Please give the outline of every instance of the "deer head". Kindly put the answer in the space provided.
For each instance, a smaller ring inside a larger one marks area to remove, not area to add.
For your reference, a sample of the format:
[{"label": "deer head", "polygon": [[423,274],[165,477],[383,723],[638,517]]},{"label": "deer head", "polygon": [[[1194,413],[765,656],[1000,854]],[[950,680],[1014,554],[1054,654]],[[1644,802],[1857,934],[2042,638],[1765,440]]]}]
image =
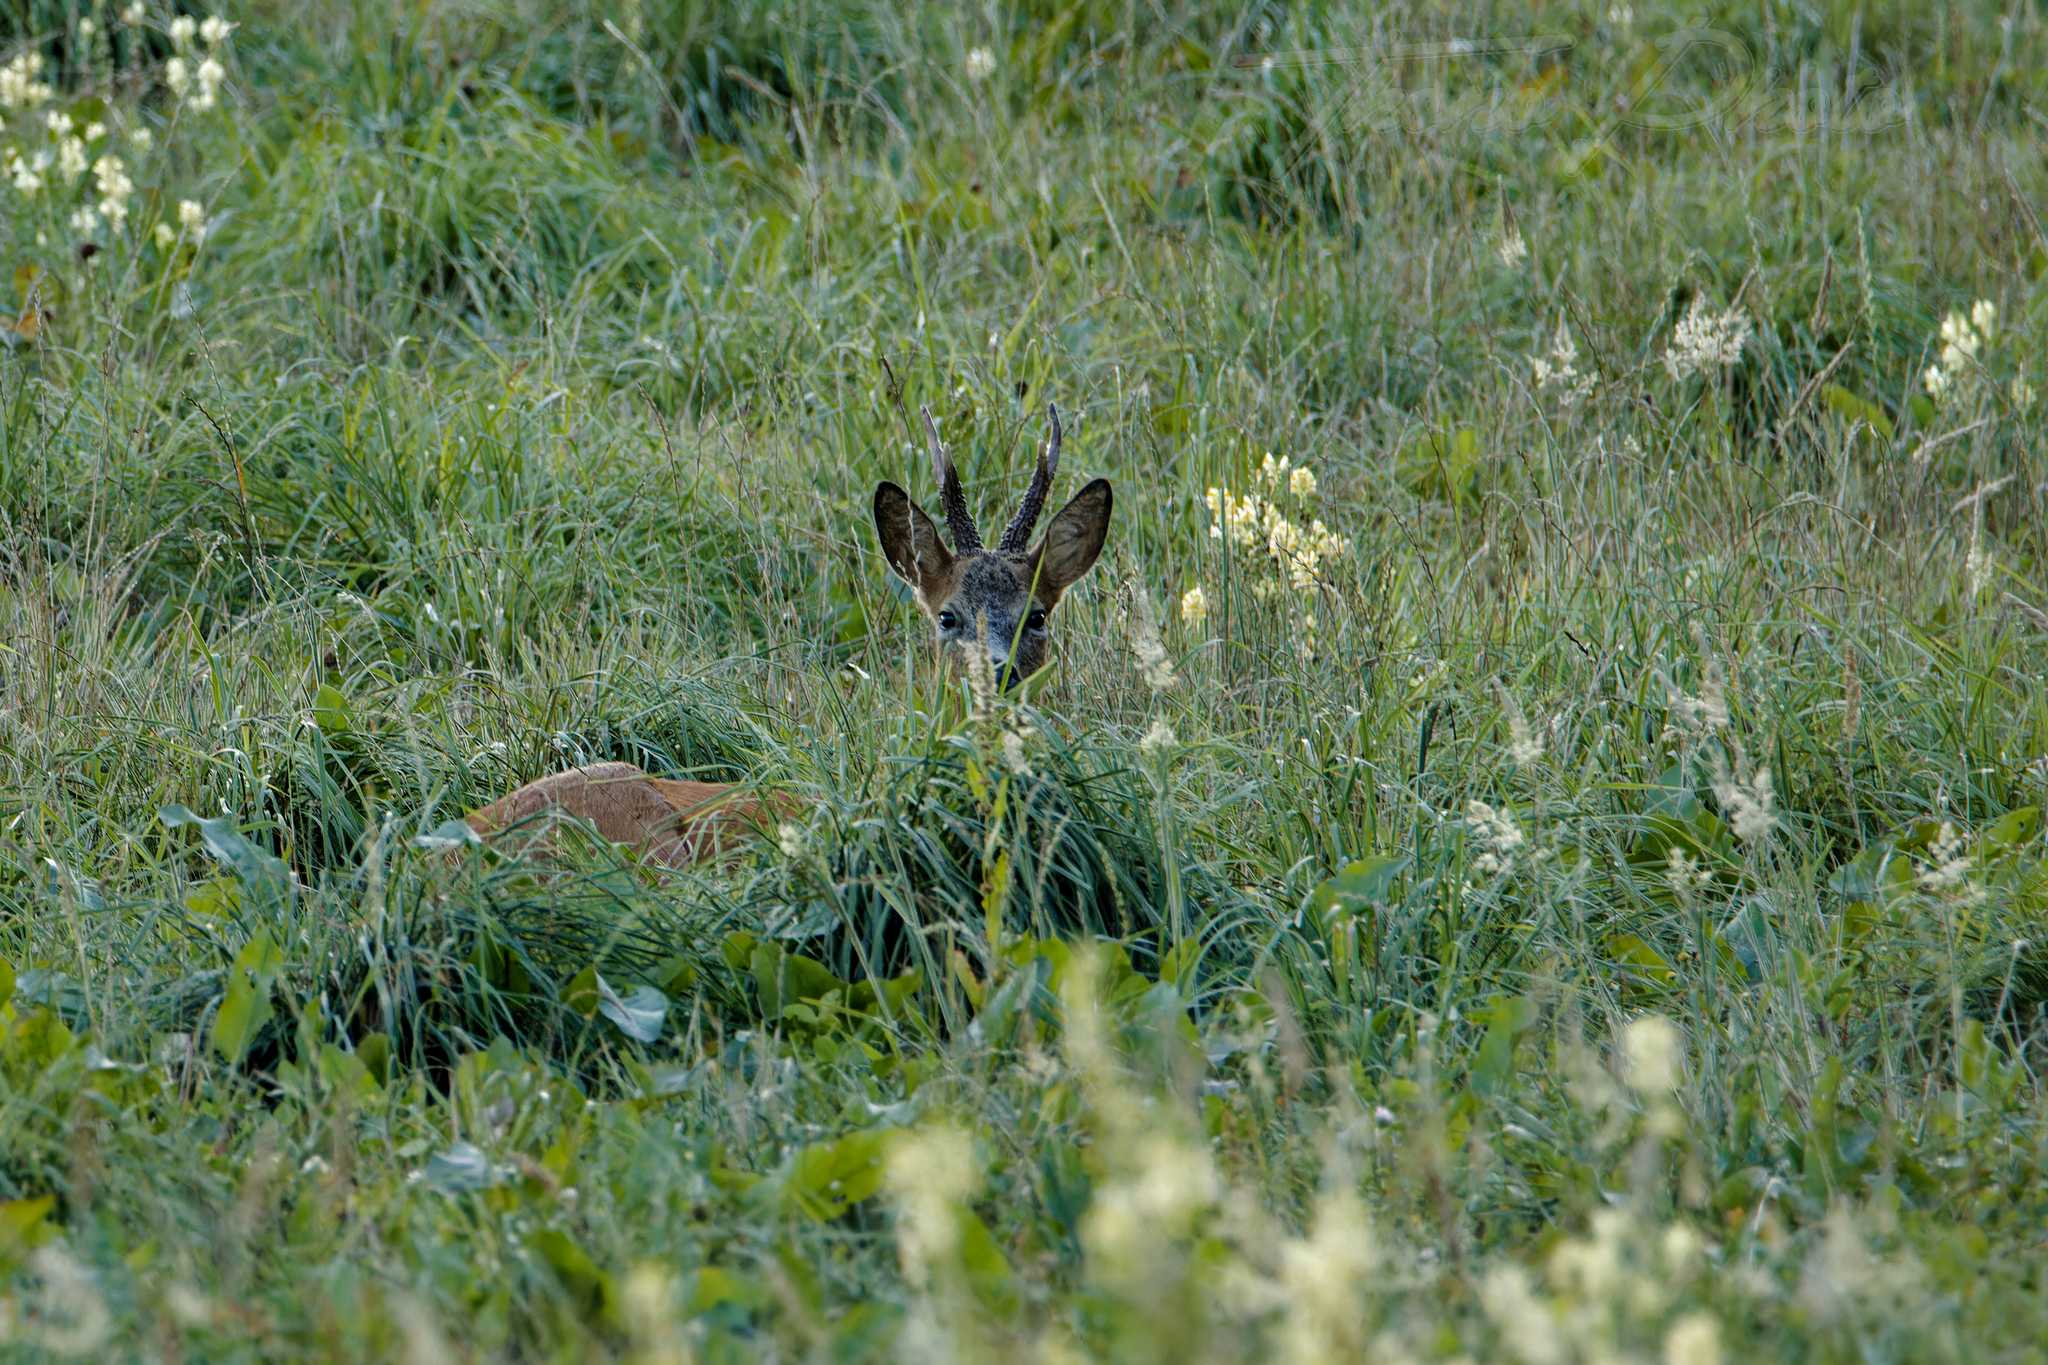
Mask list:
[{"label": "deer head", "polygon": [[1049,405],[1050,430],[1020,505],[993,549],[986,549],[963,496],[954,464],[927,409],[923,419],[952,548],[945,546],[935,525],[904,489],[886,480],[876,490],[873,515],[882,548],[892,570],[913,588],[917,604],[934,623],[941,652],[983,651],[1000,686],[1008,686],[1042,668],[1050,647],[1049,616],[1065,591],[1091,568],[1103,546],[1113,505],[1110,482],[1095,478],[1053,516],[1035,547],[1029,544],[1058,466],[1062,431],[1057,408]]}]

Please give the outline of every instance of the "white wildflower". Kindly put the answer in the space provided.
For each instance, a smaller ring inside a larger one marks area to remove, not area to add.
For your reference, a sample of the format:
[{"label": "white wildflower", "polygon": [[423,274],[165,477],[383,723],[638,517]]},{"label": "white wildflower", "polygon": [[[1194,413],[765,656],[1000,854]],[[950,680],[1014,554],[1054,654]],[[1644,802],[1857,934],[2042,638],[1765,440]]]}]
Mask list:
[{"label": "white wildflower", "polygon": [[1294,469],[1289,477],[1288,486],[1290,493],[1297,498],[1305,498],[1313,496],[1317,490],[1317,482],[1313,471],[1305,465]]},{"label": "white wildflower", "polygon": [[1175,733],[1169,723],[1162,719],[1156,719],[1139,742],[1140,752],[1149,758],[1156,758],[1171,751],[1178,742]]},{"label": "white wildflower", "polygon": [[1730,719],[1726,695],[1726,680],[1719,660],[1709,654],[1706,662],[1701,693],[1696,696],[1687,693],[1673,685],[1668,678],[1664,680],[1667,706],[1667,720],[1661,739],[1665,743],[1698,741],[1726,728]]},{"label": "white wildflower", "polygon": [[1768,767],[1758,768],[1747,781],[1731,775],[1725,764],[1717,758],[1712,788],[1735,835],[1744,842],[1754,842],[1768,835],[1776,825],[1771,777]]},{"label": "white wildflower", "polygon": [[1683,380],[1695,374],[1711,374],[1735,365],[1752,332],[1751,323],[1745,315],[1735,310],[1716,312],[1709,309],[1703,296],[1696,295],[1686,314],[1675,328],[1664,357],[1664,365],[1673,380]]},{"label": "white wildflower", "polygon": [[1509,729],[1509,754],[1516,766],[1526,768],[1536,763],[1543,756],[1543,745],[1534,735],[1519,702],[1505,687],[1496,685]]},{"label": "white wildflower", "polygon": [[1681,1317],[1671,1327],[1665,1338],[1663,1356],[1665,1365],[1721,1365],[1722,1354],[1718,1324],[1714,1318],[1703,1312],[1694,1312]]},{"label": "white wildflower", "polygon": [[1712,871],[1675,844],[1668,852],[1666,879],[1674,894],[1682,902],[1686,902],[1710,885],[1713,879]]},{"label": "white wildflower", "polygon": [[216,46],[225,41],[236,25],[217,15],[208,17],[200,26],[200,35],[207,45]]},{"label": "white wildflower", "polygon": [[190,46],[198,30],[198,22],[191,16],[182,14],[173,18],[167,30],[174,43],[181,47]]},{"label": "white wildflower", "polygon": [[1538,391],[1555,393],[1561,405],[1569,407],[1583,400],[1591,393],[1593,381],[1591,376],[1582,376],[1576,368],[1577,350],[1564,321],[1560,317],[1548,354],[1531,358],[1532,372]]},{"label": "white wildflower", "polygon": [[1501,1264],[1493,1268],[1481,1283],[1479,1294],[1481,1306],[1500,1331],[1504,1346],[1525,1365],[1554,1365],[1566,1358],[1566,1348],[1553,1313],[1534,1292],[1527,1272],[1515,1264]]},{"label": "white wildflower", "polygon": [[9,109],[33,108],[54,97],[54,87],[38,79],[45,63],[42,54],[36,51],[23,51],[0,67],[0,108]]},{"label": "white wildflower", "polygon": [[55,1243],[38,1248],[29,1256],[27,1269],[40,1283],[32,1316],[35,1344],[58,1356],[95,1354],[113,1334],[115,1323],[92,1269],[72,1256],[61,1244]]},{"label": "white wildflower", "polygon": [[225,67],[211,55],[200,63],[197,72],[199,91],[191,101],[192,107],[199,110],[209,110],[217,104],[219,90],[225,78]]},{"label": "white wildflower", "polygon": [[1920,874],[1918,880],[1922,889],[1934,893],[1944,893],[1955,889],[1966,881],[1972,861],[1967,849],[1968,834],[1944,819],[1928,847],[1928,855],[1932,866]]},{"label": "white wildflower", "polygon": [[56,161],[57,167],[67,184],[76,183],[85,173],[89,165],[86,146],[81,138],[67,137],[59,143]]},{"label": "white wildflower", "polygon": [[1198,584],[1183,594],[1180,603],[1180,614],[1183,622],[1192,627],[1198,627],[1205,621],[1208,614],[1208,601],[1202,588]]},{"label": "white wildflower", "polygon": [[[1922,375],[1922,388],[1938,403],[1956,395],[1966,386],[1973,386],[1982,376],[1982,356],[1996,333],[1997,309],[1993,301],[1981,299],[1975,302],[1967,315],[1959,310],[1949,312],[1941,323],[1939,331],[1942,347],[1937,361],[1929,365]],[[2020,389],[2014,389],[2016,402]]]},{"label": "white wildflower", "polygon": [[1496,808],[1485,802],[1474,799],[1467,802],[1465,821],[1480,851],[1472,860],[1472,869],[1483,876],[1502,875],[1511,869],[1516,853],[1526,845],[1526,837],[1506,810]]},{"label": "white wildflower", "polygon": [[965,64],[966,73],[970,81],[979,83],[994,73],[996,62],[993,52],[988,47],[978,46],[971,49],[967,54]]},{"label": "white wildflower", "polygon": [[1154,619],[1149,595],[1140,589],[1136,596],[1135,606],[1130,620],[1131,642],[1141,673],[1148,688],[1156,693],[1167,691],[1177,684],[1177,676]]},{"label": "white wildflower", "polygon": [[120,158],[112,155],[103,155],[94,164],[93,169],[100,198],[99,211],[116,232],[125,224],[128,212],[127,202],[135,187]]},{"label": "white wildflower", "polygon": [[1668,1019],[1658,1015],[1643,1015],[1631,1021],[1623,1031],[1622,1047],[1626,1079],[1631,1088],[1643,1095],[1667,1094],[1678,1086],[1683,1055],[1682,1041],[1677,1027]]}]

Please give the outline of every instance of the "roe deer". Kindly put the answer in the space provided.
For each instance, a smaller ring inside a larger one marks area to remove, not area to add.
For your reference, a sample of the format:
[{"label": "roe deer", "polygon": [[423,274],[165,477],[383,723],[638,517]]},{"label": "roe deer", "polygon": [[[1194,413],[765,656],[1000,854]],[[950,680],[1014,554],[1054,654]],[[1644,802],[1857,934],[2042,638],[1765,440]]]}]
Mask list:
[{"label": "roe deer", "polygon": [[[1111,485],[1098,477],[1053,516],[1037,546],[1026,550],[1058,466],[1062,429],[1056,407],[1049,406],[1049,431],[1022,502],[993,549],[986,549],[962,493],[957,472],[927,409],[923,414],[929,451],[953,545],[949,551],[931,520],[902,487],[884,480],[875,491],[872,510],[880,544],[891,569],[912,587],[916,603],[933,623],[942,657],[981,651],[1000,686],[1008,687],[1042,668],[1050,647],[1048,616],[1066,590],[1091,568],[1104,546],[1112,505]],[[465,818],[480,837],[532,835],[531,849],[546,852],[554,825],[563,815],[587,823],[609,842],[630,845],[656,864],[680,867],[719,854],[794,807],[788,796],[758,796],[737,785],[658,778],[622,761],[588,765],[533,781]]]}]

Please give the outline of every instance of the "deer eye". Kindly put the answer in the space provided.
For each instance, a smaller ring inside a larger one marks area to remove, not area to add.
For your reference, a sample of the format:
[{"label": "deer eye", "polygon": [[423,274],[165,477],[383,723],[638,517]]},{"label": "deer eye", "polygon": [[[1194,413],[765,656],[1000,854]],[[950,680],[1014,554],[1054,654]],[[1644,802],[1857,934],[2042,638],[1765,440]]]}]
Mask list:
[{"label": "deer eye", "polygon": [[957,614],[948,608],[939,612],[937,619],[937,623],[941,631],[950,634],[958,630],[959,626],[959,618]]},{"label": "deer eye", "polygon": [[1028,616],[1026,622],[1027,629],[1034,632],[1044,631],[1047,620],[1046,612],[1041,609],[1035,609]]}]

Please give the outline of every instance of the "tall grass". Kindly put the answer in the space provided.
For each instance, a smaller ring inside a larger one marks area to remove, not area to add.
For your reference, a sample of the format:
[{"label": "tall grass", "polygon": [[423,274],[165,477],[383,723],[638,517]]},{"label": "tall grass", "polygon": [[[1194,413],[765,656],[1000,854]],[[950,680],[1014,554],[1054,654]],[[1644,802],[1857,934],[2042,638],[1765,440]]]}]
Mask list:
[{"label": "tall grass", "polygon": [[[78,235],[56,196],[0,191],[15,291],[0,383],[0,1342],[31,1352],[221,1357],[1046,1358],[2021,1359],[2041,1337],[2042,1011],[2047,1004],[2048,468],[2040,439],[2042,19],[1971,4],[1634,7],[1047,5],[948,11],[869,5],[483,4],[253,6],[236,13],[220,109],[184,108],[165,80],[171,12],[27,5],[0,18],[6,53],[41,51],[56,105],[148,125],[129,235]],[[1055,614],[1056,675],[982,715],[927,654],[925,625],[875,552],[867,504],[880,478],[924,487],[913,406],[938,413],[984,522],[1021,491],[1045,401],[1073,414],[1062,474],[1116,483],[1109,550]],[[735,861],[662,875],[594,842],[545,867],[458,845],[446,822],[536,775],[602,758],[793,793],[801,812]],[[1256,537],[1211,534],[1210,489],[1260,492],[1344,543],[1303,582]],[[1731,364],[1666,365],[1694,305],[1744,331]],[[1940,396],[1924,377],[1980,299],[1996,309]],[[151,245],[183,198],[203,205],[204,237]],[[1149,679],[1132,642],[1151,615],[1174,673]],[[1261,480],[1267,453],[1313,473],[1312,492]],[[44,144],[40,105],[0,136]]]}]

